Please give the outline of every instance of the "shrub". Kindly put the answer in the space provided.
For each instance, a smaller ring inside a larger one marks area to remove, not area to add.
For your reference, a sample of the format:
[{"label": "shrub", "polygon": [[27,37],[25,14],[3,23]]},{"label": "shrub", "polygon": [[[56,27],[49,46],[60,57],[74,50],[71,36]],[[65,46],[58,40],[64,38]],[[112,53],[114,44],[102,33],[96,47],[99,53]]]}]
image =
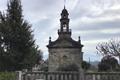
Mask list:
[{"label": "shrub", "polygon": [[73,64],[69,65],[65,67],[60,67],[56,70],[61,71],[79,71],[79,67],[77,66],[78,65]]},{"label": "shrub", "polygon": [[16,80],[16,77],[15,72],[0,72],[0,80]]}]

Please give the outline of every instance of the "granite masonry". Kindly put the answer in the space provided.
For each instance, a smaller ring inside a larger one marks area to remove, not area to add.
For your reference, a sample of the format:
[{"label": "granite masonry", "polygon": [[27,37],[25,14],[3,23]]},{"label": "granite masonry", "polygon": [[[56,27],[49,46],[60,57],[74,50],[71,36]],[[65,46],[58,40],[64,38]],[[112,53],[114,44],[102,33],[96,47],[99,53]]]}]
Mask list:
[{"label": "granite masonry", "polygon": [[68,67],[70,65],[74,65],[78,67],[80,71],[81,67],[81,63],[83,59],[83,54],[82,49],[83,45],[81,43],[80,36],[77,41],[73,40],[71,37],[72,32],[70,28],[69,30],[69,21],[70,21],[68,17],[69,14],[65,7],[64,8],[63,10],[62,10],[60,22],[60,29],[58,31],[58,39],[54,41],[51,41],[51,36],[49,39],[49,44],[47,45],[49,53],[49,58],[48,62],[49,60],[48,65],[49,71],[56,71],[61,67]]}]

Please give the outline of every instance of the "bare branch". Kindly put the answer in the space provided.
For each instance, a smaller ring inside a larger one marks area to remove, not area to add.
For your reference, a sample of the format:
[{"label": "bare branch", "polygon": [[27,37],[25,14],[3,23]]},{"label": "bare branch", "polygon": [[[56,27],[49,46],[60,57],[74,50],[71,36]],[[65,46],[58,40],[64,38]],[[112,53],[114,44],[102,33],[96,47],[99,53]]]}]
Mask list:
[{"label": "bare branch", "polygon": [[100,43],[96,46],[97,52],[98,53],[102,54],[103,56],[110,55],[120,57],[120,40],[119,39],[116,39],[112,40],[108,41],[110,42],[106,42]]}]

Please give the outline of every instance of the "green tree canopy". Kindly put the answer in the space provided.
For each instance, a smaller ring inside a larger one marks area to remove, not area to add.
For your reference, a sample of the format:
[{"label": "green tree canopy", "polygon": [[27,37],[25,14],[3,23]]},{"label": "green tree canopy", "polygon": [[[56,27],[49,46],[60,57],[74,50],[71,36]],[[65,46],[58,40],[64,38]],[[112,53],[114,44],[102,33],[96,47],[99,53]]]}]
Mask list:
[{"label": "green tree canopy", "polygon": [[6,14],[5,13],[1,13],[0,16],[0,50],[4,52],[0,52],[0,64],[3,64],[1,65],[0,66],[0,70],[20,70],[25,68],[26,69],[30,68],[35,65],[39,57],[38,56],[40,52],[39,52],[38,48],[35,44],[35,40],[33,38],[32,29],[31,31],[31,26],[27,21],[23,19],[22,11],[22,7],[21,2],[20,0],[10,0],[8,3],[7,8],[8,6]]},{"label": "green tree canopy", "polygon": [[116,71],[118,68],[119,67],[117,59],[113,58],[115,57],[110,56],[106,56],[104,57],[103,57],[101,61],[98,65],[98,70],[101,71]]},{"label": "green tree canopy", "polygon": [[89,69],[91,65],[91,64],[85,61],[82,61],[82,67],[84,71],[85,69],[85,71]]}]

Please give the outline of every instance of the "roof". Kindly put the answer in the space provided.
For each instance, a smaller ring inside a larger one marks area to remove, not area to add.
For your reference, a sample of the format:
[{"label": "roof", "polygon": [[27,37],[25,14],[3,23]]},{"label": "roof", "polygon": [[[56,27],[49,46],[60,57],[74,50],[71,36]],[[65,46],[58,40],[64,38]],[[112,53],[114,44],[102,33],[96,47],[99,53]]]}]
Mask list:
[{"label": "roof", "polygon": [[62,11],[62,14],[68,14],[67,8],[66,10],[65,7]]},{"label": "roof", "polygon": [[81,44],[81,43],[72,39],[71,37],[67,38],[59,38],[55,41],[50,42],[49,45],[46,46],[49,48],[80,48],[84,46],[82,45]]}]

